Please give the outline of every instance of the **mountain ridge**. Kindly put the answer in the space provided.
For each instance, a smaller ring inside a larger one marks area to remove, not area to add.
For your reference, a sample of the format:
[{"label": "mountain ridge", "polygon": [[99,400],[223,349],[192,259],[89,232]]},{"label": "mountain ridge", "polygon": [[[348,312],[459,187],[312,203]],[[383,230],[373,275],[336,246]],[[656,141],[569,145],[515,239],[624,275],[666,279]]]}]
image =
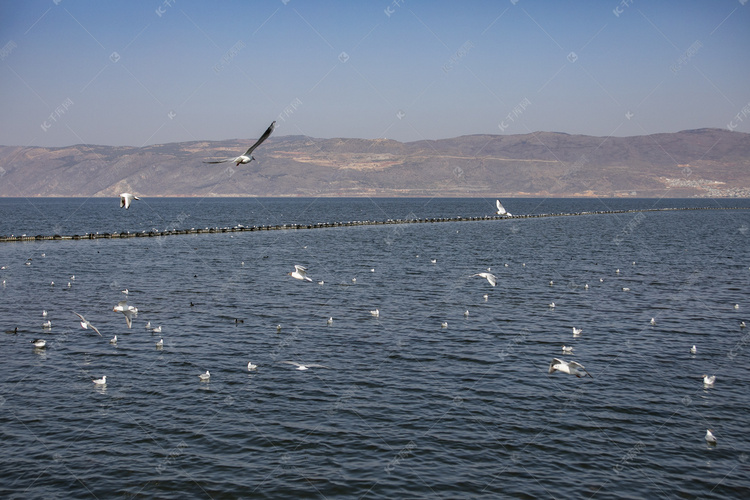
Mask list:
[{"label": "mountain ridge", "polygon": [[254,139],[204,140],[166,143],[140,147],[81,144],[57,148],[0,146],[0,196],[113,196],[125,191],[145,196],[588,196],[688,197],[693,196],[750,196],[750,134],[713,128],[701,128],[674,132],[625,137],[592,136],[545,131],[511,135],[471,134],[452,138],[403,142],[387,139],[332,138],[324,139],[300,135],[270,137],[255,153],[257,161],[244,165],[205,165],[202,160],[240,155]]}]

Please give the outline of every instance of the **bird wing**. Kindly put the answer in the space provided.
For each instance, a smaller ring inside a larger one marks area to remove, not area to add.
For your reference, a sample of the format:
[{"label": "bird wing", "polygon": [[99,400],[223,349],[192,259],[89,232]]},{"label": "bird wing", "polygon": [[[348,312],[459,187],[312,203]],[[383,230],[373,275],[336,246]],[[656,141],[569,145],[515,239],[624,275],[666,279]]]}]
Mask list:
[{"label": "bird wing", "polygon": [[286,364],[290,364],[298,367],[302,366],[301,364],[293,361],[281,361],[280,363]]},{"label": "bird wing", "polygon": [[496,200],[496,205],[499,214],[505,214],[506,212],[505,208],[503,206],[499,200]]},{"label": "bird wing", "polygon": [[93,325],[91,323],[87,322],[87,323],[100,337],[102,336],[98,329]]},{"label": "bird wing", "polygon": [[224,163],[225,162],[232,161],[236,158],[226,158],[226,159],[211,161],[203,161],[203,163],[212,164]]},{"label": "bird wing", "polygon": [[549,366],[549,370],[548,373],[552,373],[557,370],[556,365],[560,365],[565,363],[563,361],[557,358],[553,358],[553,359]]},{"label": "bird wing", "polygon": [[81,315],[75,312],[73,313],[76,314],[83,322],[87,322],[87,320]]},{"label": "bird wing", "polygon": [[132,321],[133,313],[129,311],[124,311],[123,313],[125,317],[126,321],[126,323],[129,329],[132,327]]},{"label": "bird wing", "polygon": [[589,376],[592,378],[594,377],[590,375],[590,374],[585,368],[584,366],[579,363],[572,361],[573,362],[569,362],[568,365],[573,367],[579,369],[584,372]]},{"label": "bird wing", "polygon": [[492,286],[496,286],[497,282],[496,276],[492,274],[489,273],[488,272],[486,277],[488,281]]},{"label": "bird wing", "polygon": [[270,136],[273,131],[275,127],[275,121],[273,121],[266,131],[263,134],[245,153],[244,156],[250,156],[254,150],[261,144]]},{"label": "bird wing", "polygon": [[125,206],[126,202],[125,204],[125,199],[122,195],[120,198],[120,206],[121,208]]},{"label": "bird wing", "polygon": [[309,368],[316,368],[314,367],[321,368],[330,368],[324,365],[318,364],[307,364],[306,366]]}]

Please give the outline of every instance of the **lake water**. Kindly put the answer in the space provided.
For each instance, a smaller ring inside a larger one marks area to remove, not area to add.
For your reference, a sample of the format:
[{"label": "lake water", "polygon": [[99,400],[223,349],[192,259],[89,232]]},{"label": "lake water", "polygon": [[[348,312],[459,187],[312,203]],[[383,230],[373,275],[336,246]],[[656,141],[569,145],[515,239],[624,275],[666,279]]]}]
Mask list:
[{"label": "lake water", "polygon": [[[750,498],[750,334],[739,323],[750,322],[750,209],[588,215],[569,217],[187,235],[117,240],[45,241],[0,245],[0,349],[4,366],[0,378],[0,496],[7,498],[561,498]],[[482,199],[142,199],[125,212],[115,199],[0,199],[0,235],[72,234],[251,225],[492,215],[495,200]],[[514,214],[676,207],[750,207],[750,200],[508,199],[503,204]],[[553,357],[581,363],[594,378],[547,372]],[[131,329],[113,307],[122,299],[139,309]],[[306,266],[313,283],[301,282],[287,275],[298,264]],[[73,311],[84,315],[103,335],[82,329]],[[475,274],[489,269],[498,277],[496,288]],[[326,365],[304,371],[282,361]],[[703,438],[710,427],[719,443],[709,447]],[[714,387],[703,386],[702,374],[717,375]],[[48,341],[42,350],[29,343],[38,337]],[[161,334],[145,329],[146,322],[162,327]],[[91,380],[106,375],[107,384],[97,387]],[[562,345],[573,346],[573,355],[562,355]],[[210,370],[207,383],[197,376]]]}]

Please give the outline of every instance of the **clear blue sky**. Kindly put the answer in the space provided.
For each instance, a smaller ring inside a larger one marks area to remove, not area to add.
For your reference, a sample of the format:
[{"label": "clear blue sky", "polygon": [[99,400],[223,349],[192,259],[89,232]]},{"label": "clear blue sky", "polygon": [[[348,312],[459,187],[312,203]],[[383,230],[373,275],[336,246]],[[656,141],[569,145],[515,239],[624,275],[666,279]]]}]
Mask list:
[{"label": "clear blue sky", "polygon": [[0,145],[66,146],[80,143],[141,146],[166,142],[257,138],[273,119],[278,121],[277,136],[302,134],[317,137],[389,138],[401,141],[444,138],[470,134],[517,134],[543,130],[601,136],[628,136],[734,124],[737,131],[750,132],[750,0],[671,1],[573,1],[494,0],[465,2],[433,0],[310,1],[296,0],[228,1],[169,0],[88,2],[72,0],[0,1]]}]

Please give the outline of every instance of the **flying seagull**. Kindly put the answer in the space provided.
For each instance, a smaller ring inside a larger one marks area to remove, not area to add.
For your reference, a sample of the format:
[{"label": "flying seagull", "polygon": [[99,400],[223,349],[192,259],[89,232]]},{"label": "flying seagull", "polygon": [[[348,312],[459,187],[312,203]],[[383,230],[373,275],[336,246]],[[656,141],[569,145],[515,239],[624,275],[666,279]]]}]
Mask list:
[{"label": "flying seagull", "polygon": [[266,131],[263,134],[244,154],[237,157],[211,161],[204,161],[204,163],[214,164],[219,163],[228,162],[230,161],[235,163],[236,165],[249,163],[255,159],[252,155],[253,151],[269,137],[275,128],[275,121],[273,121]]},{"label": "flying seagull", "polygon": [[556,371],[558,371],[574,375],[579,378],[587,376],[594,378],[585,370],[584,366],[574,361],[570,362],[563,361],[558,358],[554,358],[550,364],[548,373],[551,374]]},{"label": "flying seagull", "polygon": [[483,273],[479,273],[471,275],[473,277],[481,277],[487,279],[487,280],[493,287],[496,286],[497,282],[496,276],[488,272],[481,272]]},{"label": "flying seagull", "polygon": [[102,335],[101,334],[98,329],[94,326],[80,314],[73,312],[81,319],[80,323],[82,328],[86,329],[90,328],[94,330],[100,336]]},{"label": "flying seagull", "polygon": [[123,207],[128,210],[133,200],[140,200],[138,197],[132,194],[128,193],[121,193],[120,196],[120,207]]},{"label": "flying seagull", "polygon": [[296,369],[302,371],[307,370],[310,368],[327,368],[329,367],[323,365],[317,364],[302,364],[297,362],[291,361],[281,361],[280,363],[293,365],[298,367]]},{"label": "flying seagull", "polygon": [[113,307],[113,312],[120,312],[124,314],[128,328],[131,328],[132,324],[132,319],[137,316],[137,308],[128,305],[126,301],[120,301],[117,305]]},{"label": "flying seagull", "polygon": [[296,279],[308,282],[312,282],[312,279],[307,276],[306,271],[307,273],[307,268],[303,266],[299,265],[295,265],[295,271],[286,273]]},{"label": "flying seagull", "polygon": [[505,215],[510,216],[513,215],[509,213],[503,206],[500,201],[501,200],[496,200],[497,214],[500,215]]}]

